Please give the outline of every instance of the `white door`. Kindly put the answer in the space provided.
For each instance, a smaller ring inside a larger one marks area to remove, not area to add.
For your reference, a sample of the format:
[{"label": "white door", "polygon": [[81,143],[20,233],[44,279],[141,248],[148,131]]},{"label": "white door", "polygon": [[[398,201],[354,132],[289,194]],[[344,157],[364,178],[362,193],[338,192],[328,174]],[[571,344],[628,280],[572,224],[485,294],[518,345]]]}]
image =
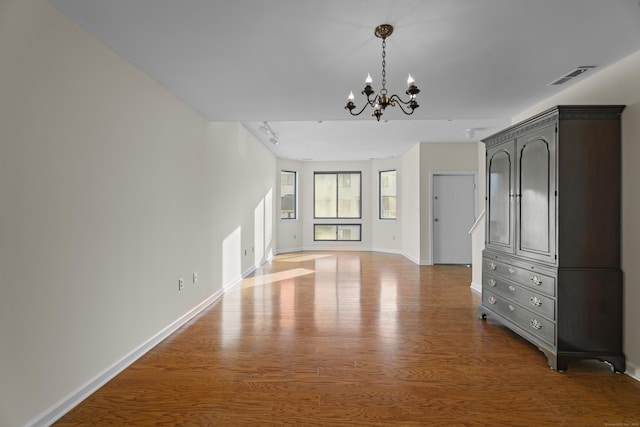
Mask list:
[{"label": "white door", "polygon": [[432,225],[433,235],[433,264],[471,264],[472,259],[471,238],[469,231],[475,220],[474,198],[475,192],[475,175],[446,175],[433,175],[433,221]]}]

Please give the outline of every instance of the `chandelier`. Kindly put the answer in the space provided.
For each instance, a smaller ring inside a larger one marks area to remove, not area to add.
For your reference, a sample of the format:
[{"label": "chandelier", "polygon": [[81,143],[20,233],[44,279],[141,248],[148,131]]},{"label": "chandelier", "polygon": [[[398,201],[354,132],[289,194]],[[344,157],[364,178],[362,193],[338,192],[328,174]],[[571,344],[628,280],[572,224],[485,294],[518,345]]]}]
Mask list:
[{"label": "chandelier", "polygon": [[407,115],[411,115],[419,106],[416,100],[416,96],[420,91],[415,84],[414,80],[410,73],[407,82],[408,88],[405,93],[410,96],[407,101],[402,100],[399,96],[395,94],[388,96],[386,86],[386,38],[392,34],[393,30],[393,26],[388,24],[383,24],[375,28],[375,36],[382,39],[382,88],[379,93],[373,98],[370,97],[375,93],[371,85],[373,80],[368,73],[365,83],[365,87],[361,93],[367,97],[365,105],[359,111],[353,112],[357,108],[354,102],[354,96],[351,90],[345,109],[348,109],[351,115],[355,116],[359,115],[369,106],[373,108],[373,115],[379,122],[383,112],[387,106],[399,106],[402,111]]}]

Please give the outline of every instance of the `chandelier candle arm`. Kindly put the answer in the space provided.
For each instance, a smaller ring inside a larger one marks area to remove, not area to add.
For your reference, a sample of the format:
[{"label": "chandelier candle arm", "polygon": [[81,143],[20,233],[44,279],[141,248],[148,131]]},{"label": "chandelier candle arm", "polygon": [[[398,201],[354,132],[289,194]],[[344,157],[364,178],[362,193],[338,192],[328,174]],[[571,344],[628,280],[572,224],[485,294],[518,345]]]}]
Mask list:
[{"label": "chandelier candle arm", "polygon": [[[410,73],[407,80],[408,89],[405,93],[409,95],[409,99],[405,101],[395,94],[388,96],[386,86],[386,38],[390,36],[393,32],[393,26],[386,24],[377,26],[374,33],[377,37],[382,39],[382,87],[378,94],[372,99],[371,97],[375,92],[372,87],[372,78],[368,72],[365,82],[365,86],[361,93],[367,97],[365,104],[359,111],[354,112],[357,108],[354,101],[353,91],[350,92],[345,109],[349,110],[350,114],[354,116],[360,115],[368,106],[373,108],[373,116],[379,121],[383,113],[387,106],[395,107],[397,105],[404,114],[411,115],[419,106],[416,100],[417,95],[420,91],[415,84],[416,83]],[[403,105],[408,107],[406,110]]]},{"label": "chandelier candle arm", "polygon": [[[392,97],[393,101],[394,101],[393,106],[397,106],[402,110],[404,114],[409,115],[413,115],[414,111],[418,106],[415,100],[404,101],[400,99],[397,95],[393,95]],[[409,109],[404,109],[406,108],[402,106],[404,105],[409,107]]]}]

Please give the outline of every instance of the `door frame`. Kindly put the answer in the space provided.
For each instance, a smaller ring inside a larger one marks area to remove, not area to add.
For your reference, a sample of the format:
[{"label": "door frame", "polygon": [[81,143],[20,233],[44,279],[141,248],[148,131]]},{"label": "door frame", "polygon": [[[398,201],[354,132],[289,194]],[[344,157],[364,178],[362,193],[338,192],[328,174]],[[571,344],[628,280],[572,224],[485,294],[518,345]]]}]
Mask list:
[{"label": "door frame", "polygon": [[474,184],[473,199],[473,207],[474,223],[478,216],[478,171],[462,170],[450,171],[446,170],[440,171],[432,171],[429,172],[429,216],[428,220],[429,240],[429,265],[434,265],[434,235],[433,231],[434,209],[433,199],[434,189],[434,176],[438,176],[442,175],[449,176],[472,176]]}]

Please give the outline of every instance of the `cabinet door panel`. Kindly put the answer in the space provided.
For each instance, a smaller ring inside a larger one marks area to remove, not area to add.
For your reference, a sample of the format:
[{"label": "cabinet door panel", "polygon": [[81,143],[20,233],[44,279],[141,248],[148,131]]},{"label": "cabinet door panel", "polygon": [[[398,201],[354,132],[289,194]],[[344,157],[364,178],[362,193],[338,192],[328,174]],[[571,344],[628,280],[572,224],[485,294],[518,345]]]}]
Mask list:
[{"label": "cabinet door panel", "polygon": [[533,135],[518,139],[517,144],[518,165],[517,190],[517,196],[518,200],[517,209],[518,226],[516,236],[516,254],[548,262],[555,262],[555,125],[544,128]]},{"label": "cabinet door panel", "polygon": [[489,148],[487,152],[487,220],[486,247],[513,253],[514,245],[514,238],[513,223],[514,219],[513,200],[514,176],[514,145],[513,141],[494,147]]}]

